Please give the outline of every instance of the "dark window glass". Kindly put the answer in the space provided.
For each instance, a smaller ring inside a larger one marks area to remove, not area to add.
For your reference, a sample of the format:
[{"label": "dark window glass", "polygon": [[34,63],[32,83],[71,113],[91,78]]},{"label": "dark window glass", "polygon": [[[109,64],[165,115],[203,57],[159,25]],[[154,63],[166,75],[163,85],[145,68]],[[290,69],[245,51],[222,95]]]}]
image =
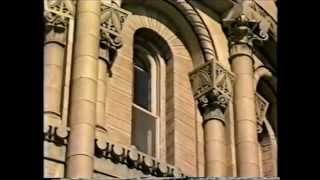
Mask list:
[{"label": "dark window glass", "polygon": [[157,119],[153,116],[135,107],[133,107],[133,116],[132,129],[133,133],[132,140],[132,144],[136,146],[138,150],[143,152],[152,156],[155,156],[155,146],[156,136],[155,131],[156,123],[155,125],[156,120]]},{"label": "dark window glass", "polygon": [[147,62],[139,60],[140,59],[135,59],[134,62],[134,103],[149,111],[151,111],[151,77],[149,65]]}]

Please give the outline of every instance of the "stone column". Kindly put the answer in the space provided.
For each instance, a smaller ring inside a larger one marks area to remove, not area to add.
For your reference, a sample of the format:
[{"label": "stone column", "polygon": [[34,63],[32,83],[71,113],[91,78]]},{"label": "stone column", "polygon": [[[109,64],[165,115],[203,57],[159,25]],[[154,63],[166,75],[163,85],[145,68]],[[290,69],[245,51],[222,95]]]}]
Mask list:
[{"label": "stone column", "polygon": [[231,88],[223,87],[217,88],[216,84],[227,84],[220,81],[220,79],[225,79],[225,81],[229,81],[229,77],[225,71],[219,71],[219,77],[224,76],[227,78],[219,78],[215,76],[217,71],[215,64],[215,62],[209,62],[199,67],[189,74],[192,88],[193,89],[194,97],[198,102],[198,107],[201,114],[203,118],[204,138],[205,154],[205,176],[227,176],[227,159],[225,128],[225,110],[229,102],[230,98],[230,94],[224,93],[231,90]]},{"label": "stone column", "polygon": [[253,41],[257,40],[261,42],[267,40],[268,36],[267,32],[269,28],[269,23],[262,17],[256,13],[253,7],[254,5],[253,1],[241,1],[238,5],[234,6],[223,20],[223,23],[227,30],[230,48],[230,56],[229,60],[234,74],[235,74],[234,89],[234,96],[235,130],[237,165],[238,169],[237,170],[238,176],[259,176],[258,142],[257,135],[257,122],[255,102],[254,74]]},{"label": "stone column", "polygon": [[94,145],[96,118],[97,81],[98,75],[98,61],[99,51],[100,29],[100,1],[78,0],[77,3],[76,26],[74,53],[73,60],[73,69],[71,83],[70,122],[70,133],[68,145],[67,160],[67,178],[92,178],[94,166]]},{"label": "stone column", "polygon": [[47,124],[57,126],[61,124],[61,110],[62,94],[63,86],[62,88],[63,80],[63,76],[65,56],[66,37],[67,31],[68,19],[62,16],[55,14],[51,12],[45,12],[46,25],[46,31],[44,51],[44,113],[45,125]]},{"label": "stone column", "polygon": [[238,176],[259,176],[258,146],[257,135],[257,122],[255,106],[255,94],[253,86],[254,81],[253,76],[253,63],[252,52],[251,47],[247,44],[233,44],[230,48],[230,58],[232,69],[235,74],[234,97],[236,138],[237,159],[238,167]]},{"label": "stone column", "polygon": [[96,138],[98,139],[105,138],[107,131],[106,127],[105,112],[105,108],[106,86],[107,66],[107,59],[109,56],[109,50],[107,49],[101,49],[100,47],[100,54],[98,62],[98,72],[97,91],[96,111]]},{"label": "stone column", "polygon": [[224,113],[226,106],[225,102],[222,102],[221,98],[223,95],[218,93],[217,91],[213,90],[214,91],[198,99],[198,106],[202,115],[203,119],[204,136],[205,152],[205,176],[217,176],[215,177],[223,176],[227,176],[226,148],[225,135],[225,118]]},{"label": "stone column", "polygon": [[266,40],[262,38],[267,38],[267,35],[260,31],[261,38],[255,34],[256,28],[255,30],[256,25],[260,25],[255,21],[251,21],[243,14],[234,20],[234,22],[229,30],[230,48],[230,61],[232,69],[236,77],[234,87],[234,100],[235,122],[235,133],[237,158],[238,176],[259,176],[258,142],[257,137],[257,122],[255,102],[254,73],[253,45],[252,40]]}]

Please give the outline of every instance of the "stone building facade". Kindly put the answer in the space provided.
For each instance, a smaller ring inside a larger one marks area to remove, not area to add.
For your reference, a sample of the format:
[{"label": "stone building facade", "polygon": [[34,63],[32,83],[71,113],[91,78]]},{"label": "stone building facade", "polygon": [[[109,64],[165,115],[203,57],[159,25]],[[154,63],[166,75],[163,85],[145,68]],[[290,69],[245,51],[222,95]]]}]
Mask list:
[{"label": "stone building facade", "polygon": [[69,178],[133,177],[150,176],[164,177],[171,176],[277,176],[277,69],[276,54],[277,32],[277,0],[107,0],[44,0],[45,35],[44,56],[44,177]]}]

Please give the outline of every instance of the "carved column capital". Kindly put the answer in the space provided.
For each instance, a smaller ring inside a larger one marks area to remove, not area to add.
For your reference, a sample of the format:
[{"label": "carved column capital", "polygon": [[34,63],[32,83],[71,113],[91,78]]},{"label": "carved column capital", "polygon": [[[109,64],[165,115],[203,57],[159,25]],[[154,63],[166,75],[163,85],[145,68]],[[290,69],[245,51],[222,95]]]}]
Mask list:
[{"label": "carved column capital", "polygon": [[229,102],[229,98],[224,94],[214,89],[206,94],[201,96],[197,99],[198,103],[198,107],[201,114],[203,118],[203,126],[207,121],[212,120],[218,120],[222,122],[225,126],[225,109],[226,109]]},{"label": "carved column capital", "polygon": [[[110,70],[116,55],[116,51],[120,48],[122,47],[123,43],[120,35],[124,24],[127,18],[130,14],[130,12],[120,8],[120,5],[121,1],[117,0],[105,0],[101,2],[101,18],[100,25],[101,23],[100,30],[100,56],[102,60],[106,61],[109,70]],[[106,51],[110,51],[109,53],[105,53]]]},{"label": "carved column capital", "polygon": [[232,95],[232,82],[233,78],[231,74],[219,64],[215,62],[209,62],[193,70],[189,75],[194,97],[198,102],[198,107],[203,118],[205,124],[209,120],[219,120],[224,123],[224,114]]},{"label": "carved column capital", "polygon": [[253,47],[253,42],[256,41],[260,42],[266,41],[269,37],[268,32],[270,25],[267,21],[263,18],[253,9],[254,3],[251,1],[246,0],[241,2],[233,7],[227,15],[223,20],[223,24],[227,31],[228,36],[231,47],[235,45],[243,44],[248,46],[249,49]]},{"label": "carved column capital", "polygon": [[120,33],[121,33],[124,24],[126,20],[130,13],[119,6],[120,5],[118,1],[112,1],[108,0],[110,1],[102,1],[101,6],[101,27],[100,32],[101,38],[100,42],[101,48],[110,48],[116,50],[122,47],[122,41]]},{"label": "carved column capital", "polygon": [[75,0],[44,0],[44,4],[45,32],[45,43],[49,43],[54,42],[64,46],[66,45],[67,28],[68,28],[69,19],[73,17],[74,16],[75,8]]},{"label": "carved column capital", "polygon": [[46,11],[44,15],[45,21],[45,43],[50,43],[54,42],[64,46],[66,45],[66,38],[68,23],[68,18],[49,11]]}]

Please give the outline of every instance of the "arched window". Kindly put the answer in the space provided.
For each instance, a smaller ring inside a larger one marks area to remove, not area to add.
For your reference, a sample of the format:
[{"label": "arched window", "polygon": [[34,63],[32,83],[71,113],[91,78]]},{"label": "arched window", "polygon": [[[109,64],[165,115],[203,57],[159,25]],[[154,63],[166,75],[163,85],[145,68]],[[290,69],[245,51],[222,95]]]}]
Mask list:
[{"label": "arched window", "polygon": [[147,29],[140,29],[135,33],[134,42],[134,52],[133,65],[134,69],[133,82],[133,99],[132,122],[132,134],[131,139],[132,145],[136,146],[138,150],[155,157],[159,157],[160,129],[165,127],[165,106],[166,100],[165,96],[166,72],[166,60],[169,56],[168,55],[169,50],[167,46],[161,46],[161,44],[165,44],[163,39],[157,35],[154,31]]}]

